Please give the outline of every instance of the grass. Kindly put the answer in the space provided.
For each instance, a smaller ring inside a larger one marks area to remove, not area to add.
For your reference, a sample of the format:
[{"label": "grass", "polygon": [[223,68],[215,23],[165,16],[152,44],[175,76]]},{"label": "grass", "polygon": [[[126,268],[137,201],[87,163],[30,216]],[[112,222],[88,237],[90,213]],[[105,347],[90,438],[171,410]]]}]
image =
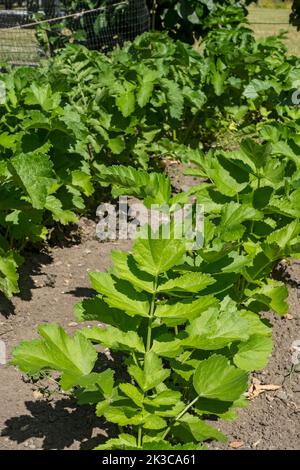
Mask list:
[{"label": "grass", "polygon": [[[248,18],[250,25],[254,32],[257,38],[261,38],[277,34],[283,30],[287,31],[287,36],[285,42],[286,45],[290,54],[300,56],[300,32],[293,26],[289,25],[289,19],[290,9],[270,8],[263,8],[250,6]],[[256,24],[261,23],[263,24]],[[278,24],[271,24],[276,23]]]}]

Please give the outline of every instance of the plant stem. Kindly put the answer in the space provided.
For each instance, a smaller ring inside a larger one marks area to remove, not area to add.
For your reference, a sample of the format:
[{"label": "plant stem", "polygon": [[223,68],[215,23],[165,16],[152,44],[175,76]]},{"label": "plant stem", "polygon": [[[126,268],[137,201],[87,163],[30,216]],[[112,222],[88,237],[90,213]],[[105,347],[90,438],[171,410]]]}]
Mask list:
[{"label": "plant stem", "polygon": [[138,438],[137,443],[138,447],[142,447],[142,427],[141,424],[138,428]]},{"label": "plant stem", "polygon": [[[154,291],[152,295],[149,312],[149,319],[147,331],[146,348],[146,352],[150,351],[151,347],[152,333],[152,323],[155,310],[156,292],[157,290],[158,276],[156,276],[153,283]],[[142,425],[139,425],[138,430],[137,444],[140,449],[142,446]],[[134,361],[138,366],[138,361],[136,356],[134,352],[133,357]],[[145,396],[145,392],[144,391],[143,396],[144,397]]]},{"label": "plant stem", "polygon": [[158,278],[156,275],[154,282],[154,292],[153,292],[150,306],[149,315],[149,319],[147,332],[146,351],[147,352],[149,351],[151,347],[152,331],[152,326],[153,318],[155,310],[155,306],[156,294]]},{"label": "plant stem", "polygon": [[198,110],[193,117],[190,122],[190,123],[187,128],[184,134],[183,139],[184,144],[186,144],[191,132],[192,132],[194,126],[196,122],[198,116],[200,112],[200,110]]},{"label": "plant stem", "polygon": [[[174,420],[174,422],[178,421],[194,404],[198,401],[199,397],[198,395],[197,397],[192,400],[184,409],[184,410],[180,412]],[[165,438],[171,429],[172,426],[170,425],[166,430],[162,437],[162,439],[166,439]]]}]

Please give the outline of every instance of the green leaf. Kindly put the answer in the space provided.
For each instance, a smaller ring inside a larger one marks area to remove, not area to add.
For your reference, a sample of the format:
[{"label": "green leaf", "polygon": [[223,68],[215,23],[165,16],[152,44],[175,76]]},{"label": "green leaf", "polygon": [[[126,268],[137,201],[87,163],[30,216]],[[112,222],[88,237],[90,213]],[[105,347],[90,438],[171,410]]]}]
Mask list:
[{"label": "green leaf", "polygon": [[19,279],[18,268],[21,263],[22,263],[23,259],[21,256],[16,253],[9,251],[5,253],[4,251],[0,250],[0,290],[4,293],[7,298],[11,298],[14,294],[19,292],[18,279]]},{"label": "green leaf", "polygon": [[112,326],[105,328],[98,327],[88,328],[81,329],[81,333],[87,338],[95,342],[98,342],[112,350],[118,351],[119,350],[132,351],[136,351],[142,353],[145,351],[143,340],[139,337],[137,333],[133,331],[124,332]]},{"label": "green leaf", "polygon": [[86,299],[79,303],[75,305],[75,316],[78,321],[91,321],[95,320],[106,324],[111,325],[123,331],[133,331],[137,329],[139,325],[140,321],[140,317],[131,317],[127,315],[122,311],[118,309],[111,308],[99,295],[89,299]]},{"label": "green leaf", "polygon": [[280,229],[274,231],[267,237],[265,242],[265,246],[274,244],[277,246],[273,248],[278,251],[278,246],[283,251],[287,245],[294,239],[299,235],[300,229],[300,223],[298,220],[294,220],[294,221],[286,225]]},{"label": "green leaf", "polygon": [[37,209],[43,209],[45,206],[47,197],[51,189],[55,182],[51,162],[47,156],[34,153],[21,154],[22,153],[10,159],[10,167],[17,184],[20,184],[28,196],[33,207]]},{"label": "green leaf", "polygon": [[270,356],[272,352],[273,343],[271,338],[267,336],[253,335],[247,341],[243,342],[238,345],[238,351],[234,356],[233,360],[237,367],[250,372],[256,370],[260,370],[264,368],[267,364]]},{"label": "green leaf", "polygon": [[[122,406],[123,407],[112,406],[108,406],[103,410],[103,414],[107,421],[118,424],[120,426],[127,426],[131,425],[135,426],[142,425],[145,421],[146,418],[150,415],[149,413],[141,412],[138,413],[136,407]],[[97,415],[100,416],[99,403],[97,406]]]},{"label": "green leaf", "polygon": [[181,393],[178,391],[169,390],[165,390],[152,397],[146,396],[144,399],[144,403],[156,407],[175,405],[180,401],[181,397]]},{"label": "green leaf", "polygon": [[184,442],[188,442],[194,440],[198,442],[202,442],[208,439],[215,439],[222,442],[226,442],[227,440],[224,434],[219,431],[213,427],[207,424],[201,419],[188,413],[187,413],[180,418],[179,423],[175,428],[174,431],[175,436],[178,436]]},{"label": "green leaf", "polygon": [[73,170],[71,174],[72,178],[72,185],[73,185],[81,189],[83,193],[87,196],[91,196],[93,194],[94,190],[93,185],[91,181],[91,175],[84,172],[85,171],[77,170]]},{"label": "green leaf", "polygon": [[119,136],[114,138],[109,139],[108,146],[114,154],[118,154],[117,155],[123,152],[124,149],[125,151],[125,143],[123,138]]},{"label": "green leaf", "polygon": [[249,336],[254,335],[267,336],[271,336],[272,332],[271,326],[266,319],[262,319],[259,315],[253,312],[247,311],[241,311],[240,314],[241,317],[247,320],[248,324],[247,333],[248,331]]},{"label": "green leaf", "polygon": [[150,101],[153,91],[156,80],[159,79],[159,74],[156,70],[152,70],[146,67],[142,67],[140,79],[140,85],[137,91],[137,99],[138,105],[142,108]]},{"label": "green leaf", "polygon": [[169,112],[171,117],[175,119],[180,119],[182,115],[184,104],[184,100],[181,89],[178,84],[174,81],[163,78],[160,82],[165,92],[167,97],[167,101],[169,105]]},{"label": "green leaf", "polygon": [[268,205],[269,202],[273,192],[273,188],[269,186],[265,186],[255,189],[255,190],[253,194],[253,207],[256,209],[261,209]]},{"label": "green leaf", "polygon": [[107,369],[104,371],[99,373],[93,372],[87,375],[80,378],[77,385],[82,388],[76,390],[75,395],[79,405],[92,404],[96,404],[104,398],[112,403],[116,389],[114,389],[114,371],[111,369]]},{"label": "green leaf", "polygon": [[61,382],[61,386],[66,391],[76,384],[81,377],[90,373],[94,366],[97,356],[97,352],[90,342],[78,331],[73,338],[69,337],[60,326],[53,324],[43,324],[38,327],[38,331],[43,340],[23,341],[14,349],[13,354],[12,364],[16,365],[24,372],[31,375],[35,375],[44,369],[49,370],[56,370],[62,372]]},{"label": "green leaf", "polygon": [[134,85],[129,82],[124,82],[124,86],[122,90],[116,98],[116,104],[119,109],[124,117],[128,117],[129,116],[134,112],[135,108],[135,102]]},{"label": "green leaf", "polygon": [[137,315],[139,316],[148,317],[150,305],[147,296],[134,290],[130,283],[119,279],[107,273],[94,272],[96,273],[89,273],[92,287],[104,296],[103,299],[110,307],[116,308],[124,311],[131,316]]},{"label": "green leaf", "polygon": [[208,286],[215,283],[215,279],[213,279],[210,275],[201,273],[188,273],[174,279],[171,279],[158,286],[158,292],[176,292],[181,291],[195,293],[200,291],[204,289]]},{"label": "green leaf", "polygon": [[221,349],[232,342],[237,341],[244,341],[249,338],[248,329],[248,322],[239,315],[238,311],[233,312],[229,310],[221,311],[219,314],[217,309],[212,308],[202,313],[200,317],[190,323],[186,329],[189,337],[182,341],[183,345],[197,349],[212,350]]},{"label": "green leaf", "polygon": [[167,271],[180,262],[186,250],[183,240],[156,238],[151,238],[151,234],[148,230],[148,237],[146,238],[139,237],[134,241],[133,255],[136,261],[142,270],[154,276],[156,276]]},{"label": "green leaf", "polygon": [[163,337],[159,337],[153,341],[153,344],[151,350],[157,354],[158,356],[167,357],[176,357],[183,352],[183,344],[181,340],[179,339],[171,339],[169,336],[168,339],[170,340],[166,340],[165,341]]},{"label": "green leaf", "polygon": [[53,195],[49,195],[46,199],[45,208],[49,210],[52,214],[52,216],[54,220],[59,222],[64,225],[66,225],[70,223],[74,223],[78,222],[78,219],[76,215],[73,211],[69,210],[65,210],[63,209],[61,201],[54,196]]},{"label": "green leaf", "polygon": [[237,239],[241,238],[246,229],[247,228],[241,224],[247,220],[257,220],[262,218],[262,214],[260,214],[257,210],[250,206],[245,205],[241,205],[232,201],[222,208],[221,217],[220,223],[218,229],[222,237],[226,241],[234,241]]},{"label": "green leaf", "polygon": [[255,168],[259,169],[265,166],[268,157],[271,153],[272,146],[270,143],[262,144],[257,144],[253,139],[247,138],[242,141],[241,145],[241,149],[246,155],[254,164]]},{"label": "green leaf", "polygon": [[[243,182],[241,183],[236,179],[231,174],[222,164],[214,154],[208,153],[207,158],[202,157],[199,163],[202,168],[204,169],[207,176],[214,184],[220,193],[233,198],[247,186],[247,182]],[[200,197],[200,202],[203,203]]]},{"label": "green leaf", "polygon": [[224,356],[218,355],[213,355],[207,359],[200,362],[195,372],[193,379],[193,384],[196,391],[200,397],[202,397],[224,401],[234,401],[238,399],[242,393],[246,391],[248,379],[247,373],[229,364],[229,362]]},{"label": "green leaf", "polygon": [[245,294],[249,297],[245,303],[246,305],[251,306],[251,303],[254,299],[260,302],[280,315],[286,314],[288,310],[288,304],[287,302],[288,292],[287,288],[282,282],[271,279],[267,279],[267,283],[260,286],[254,289],[246,289]]},{"label": "green leaf", "polygon": [[162,417],[152,414],[147,417],[143,426],[144,429],[159,430],[163,429],[167,427],[167,423]]},{"label": "green leaf", "polygon": [[249,83],[245,88],[243,94],[246,98],[250,99],[254,99],[258,97],[259,96],[259,92],[264,91],[265,91],[271,88],[272,86],[271,82],[270,82],[266,80],[252,79]]},{"label": "green leaf", "polygon": [[113,438],[106,441],[105,443],[100,445],[95,448],[95,450],[111,450],[115,449],[120,450],[132,449],[137,448],[137,444],[136,439],[135,437],[129,434],[121,433],[118,438]]},{"label": "green leaf", "polygon": [[91,391],[96,390],[101,390],[104,396],[110,396],[113,390],[114,382],[114,371],[109,368],[104,371],[100,373],[95,373],[93,372],[88,375],[81,377],[78,382],[78,385],[83,388]]},{"label": "green leaf", "polygon": [[129,383],[123,383],[119,385],[119,389],[127,396],[139,407],[143,407],[144,396],[143,395],[135,386]]},{"label": "green leaf", "polygon": [[16,136],[7,132],[2,132],[0,135],[0,146],[1,146],[8,149],[14,148],[16,144]]},{"label": "green leaf", "polygon": [[150,351],[145,354],[144,364],[144,368],[142,370],[140,367],[133,365],[129,365],[128,370],[129,374],[135,379],[141,389],[145,392],[152,389],[156,387],[164,381],[170,374],[170,370],[163,368],[161,360],[154,352]]},{"label": "green leaf", "polygon": [[204,312],[210,307],[218,303],[217,299],[211,295],[207,295],[195,300],[186,300],[174,302],[159,303],[156,308],[155,312],[155,316],[160,318],[164,318],[164,322],[167,319],[175,319],[182,320],[182,322],[190,321],[195,318],[199,316]]},{"label": "green leaf", "polygon": [[153,172],[149,174],[145,171],[141,170],[137,170],[133,167],[120,165],[107,166],[94,163],[94,165],[97,171],[97,178],[101,181],[112,184],[122,195],[131,195],[143,200],[145,207],[150,207],[151,204],[168,204],[171,196],[171,186],[170,179],[162,174]]},{"label": "green leaf", "polygon": [[112,253],[112,258],[114,266],[114,273],[120,278],[130,282],[135,288],[143,290],[152,294],[154,291],[154,277],[145,272],[140,270],[133,256],[128,253],[121,251],[114,250]]},{"label": "green leaf", "polygon": [[52,93],[51,87],[49,83],[40,86],[36,83],[32,83],[30,87],[27,92],[25,99],[25,103],[28,105],[36,105],[36,104],[40,105],[42,109],[46,111],[50,111],[58,107],[60,103],[60,93]]}]

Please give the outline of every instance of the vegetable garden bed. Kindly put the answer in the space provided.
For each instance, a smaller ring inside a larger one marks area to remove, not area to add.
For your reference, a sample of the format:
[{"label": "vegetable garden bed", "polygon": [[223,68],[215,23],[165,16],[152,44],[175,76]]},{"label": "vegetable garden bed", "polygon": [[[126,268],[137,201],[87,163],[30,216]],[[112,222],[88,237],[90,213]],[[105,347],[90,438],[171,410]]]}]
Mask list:
[{"label": "vegetable garden bed", "polygon": [[[83,239],[80,243],[76,242],[38,254],[28,254],[24,272],[27,280],[23,288],[23,296],[14,298],[12,305],[1,299],[1,312],[6,315],[0,321],[0,338],[7,342],[10,351],[22,340],[31,339],[38,323],[43,322],[58,322],[72,335],[80,327],[74,320],[73,305],[82,299],[92,296],[87,276],[89,270],[106,270],[111,264],[111,249],[131,249],[131,242],[101,243],[95,239],[96,224],[93,220],[83,219],[80,224]],[[0,450],[17,449],[91,449],[113,431],[100,418],[96,418],[93,411],[90,407],[77,408],[75,402],[66,395],[58,394],[56,384],[46,379],[35,382],[22,381],[20,372],[11,368],[1,371],[0,400],[7,405],[0,410]],[[274,352],[267,368],[253,376],[263,384],[280,386],[277,390],[268,390],[250,401],[247,409],[239,411],[239,419],[235,421],[219,422],[218,426],[228,437],[228,442],[220,447],[230,449],[233,442],[239,449],[299,449],[300,437],[298,428],[300,403],[299,399],[300,381],[300,372],[294,371],[291,375],[291,345],[293,340],[297,339],[300,326],[299,304],[300,287],[290,287],[288,318],[281,318],[276,315],[267,315],[273,325]],[[182,176],[181,168],[176,164],[169,167],[173,182],[179,188],[183,181],[185,190],[193,180]],[[289,269],[293,279],[300,281],[300,265],[294,262]],[[110,355],[106,353],[101,359],[111,366]],[[219,443],[210,444],[210,448],[220,448]]]},{"label": "vegetable garden bed", "polygon": [[[72,43],[39,68],[15,68],[1,75],[0,168],[0,288],[4,295],[1,359],[6,346],[12,360],[9,369],[0,369],[7,404],[17,402],[21,409],[10,419],[3,410],[3,447],[25,440],[27,448],[84,446],[105,449],[162,449],[202,450],[207,446],[236,448],[297,447],[300,435],[293,429],[299,408],[296,394],[299,383],[298,313],[294,308],[299,285],[300,231],[300,91],[300,58],[288,55],[280,36],[257,40],[246,24],[244,8],[223,3],[205,14],[207,31],[199,53],[186,43],[169,38],[166,32],[150,32],[137,37],[134,42],[105,55]],[[133,242],[98,243],[93,223],[83,216],[94,214],[102,201],[115,203],[119,195],[133,197],[158,213],[171,212],[171,221],[154,232],[145,225]],[[239,416],[246,420],[246,407],[257,400],[267,400],[255,424],[274,423],[274,407],[286,402],[283,444],[262,429],[252,440],[245,438],[250,422],[240,431],[227,423]],[[56,411],[65,419],[88,416],[87,425],[64,440],[55,440],[50,423],[57,421]],[[273,356],[280,375],[263,375],[273,351],[272,322],[292,332],[291,336],[276,337],[284,351],[278,350]],[[24,374],[24,397],[33,394],[38,406],[6,388],[17,375],[14,365]],[[201,204],[205,223],[190,239],[190,227]],[[80,223],[86,237],[81,241],[63,227]],[[184,209],[189,222],[178,227],[178,210]],[[75,320],[70,318],[73,297],[85,298],[74,307]],[[182,20],[195,23],[197,11]],[[171,178],[165,173],[176,162]],[[60,240],[64,248],[49,248]],[[26,414],[25,406],[32,414],[33,421]],[[98,419],[89,414],[93,408]],[[221,427],[230,435],[229,442]],[[74,398],[83,411],[77,410]]]}]

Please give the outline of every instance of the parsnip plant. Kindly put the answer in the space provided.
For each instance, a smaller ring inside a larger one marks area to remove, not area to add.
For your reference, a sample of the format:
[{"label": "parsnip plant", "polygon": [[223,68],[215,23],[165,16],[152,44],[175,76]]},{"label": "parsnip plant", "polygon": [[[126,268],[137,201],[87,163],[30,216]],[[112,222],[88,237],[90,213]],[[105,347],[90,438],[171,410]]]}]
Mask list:
[{"label": "parsnip plant", "polygon": [[[138,237],[135,241],[132,254],[119,251],[112,252],[113,266],[109,273],[90,273],[91,284],[98,294],[92,299],[85,300],[76,307],[76,319],[106,323],[106,327],[85,327],[70,338],[59,325],[40,325],[39,330],[42,339],[22,343],[14,350],[12,363],[28,374],[34,375],[44,370],[61,372],[60,384],[63,390],[73,390],[80,404],[96,404],[96,414],[119,426],[120,434],[101,445],[97,449],[145,449],[190,448],[199,448],[201,442],[210,439],[226,440],[224,435],[204,421],[205,415],[214,415],[226,419],[234,419],[236,406],[245,406],[243,395],[247,388],[249,370],[264,367],[272,348],[270,328],[254,313],[237,305],[229,296],[220,296],[217,278],[199,269],[189,273],[184,240],[150,238],[150,231],[147,238]],[[93,344],[99,344],[121,354],[122,373],[109,369],[96,373],[95,366],[98,354]]]},{"label": "parsnip plant", "polygon": [[[108,326],[84,328],[71,338],[57,325],[40,325],[39,330],[42,339],[20,344],[14,351],[13,364],[32,376],[44,370],[61,372],[61,388],[74,392],[80,404],[94,404],[98,415],[119,426],[119,435],[100,445],[98,449],[159,448],[199,448],[200,443],[208,439],[226,439],[219,431],[204,421],[206,414],[233,420],[235,407],[246,405],[242,394],[246,391],[248,373],[265,367],[272,350],[271,326],[259,316],[262,311],[271,309],[281,315],[287,312],[287,290],[283,283],[271,277],[278,260],[291,256],[300,257],[300,226],[298,203],[298,161],[295,147],[288,152],[284,142],[258,144],[249,139],[242,142],[240,152],[191,152],[190,159],[196,166],[190,173],[206,178],[207,182],[171,197],[170,181],[161,175],[153,176],[129,167],[98,167],[99,177],[105,184],[112,183],[113,194],[131,194],[145,200],[147,206],[156,200],[160,204],[185,203],[192,194],[204,205],[206,215],[203,247],[195,251],[186,251],[185,241],[154,236],[148,229],[147,237],[140,236],[135,241],[132,254],[119,251],[112,252],[113,266],[109,273],[91,273],[91,285],[98,293],[95,298],[82,301],[76,308],[76,319],[100,322]],[[98,354],[94,343],[121,354],[122,368],[99,371],[95,367]]]}]

